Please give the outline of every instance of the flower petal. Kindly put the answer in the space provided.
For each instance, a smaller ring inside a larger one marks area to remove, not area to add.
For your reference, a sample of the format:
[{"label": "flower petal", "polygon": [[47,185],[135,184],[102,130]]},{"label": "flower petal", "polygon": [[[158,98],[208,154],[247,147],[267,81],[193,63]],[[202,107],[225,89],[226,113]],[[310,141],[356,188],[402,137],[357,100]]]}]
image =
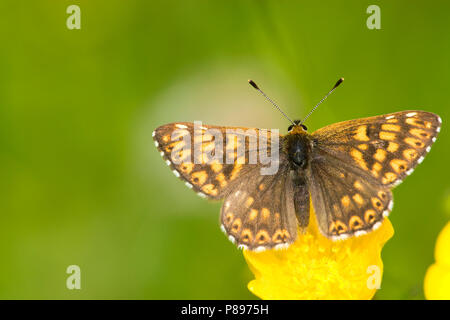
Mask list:
[{"label": "flower petal", "polygon": [[244,256],[255,277],[248,285],[249,290],[262,299],[371,299],[375,293],[381,282],[383,264],[380,256],[382,247],[393,234],[393,229],[389,220],[385,219],[381,227],[377,230],[365,235],[341,241],[332,241],[320,234],[313,210],[311,210],[311,220],[305,234],[299,233],[298,240],[288,248],[283,250],[269,250],[262,252],[255,252],[244,250]]},{"label": "flower petal", "polygon": [[424,282],[424,292],[426,298],[432,300],[443,299],[447,300],[450,299],[450,223],[448,223],[440,233],[437,240],[435,250],[435,257],[436,263],[430,266],[427,271]]}]

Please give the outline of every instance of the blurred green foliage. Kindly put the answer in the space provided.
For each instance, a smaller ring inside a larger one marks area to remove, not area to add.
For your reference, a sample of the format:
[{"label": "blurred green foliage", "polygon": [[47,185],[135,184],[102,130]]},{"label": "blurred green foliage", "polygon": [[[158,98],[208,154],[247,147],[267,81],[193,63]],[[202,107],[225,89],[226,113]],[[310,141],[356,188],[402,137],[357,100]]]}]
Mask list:
[{"label": "blurred green foliage", "polygon": [[[415,108],[438,113],[444,120],[443,129],[431,153],[411,177],[394,191],[395,205],[391,217],[396,233],[383,250],[385,272],[382,287],[376,297],[382,299],[423,299],[423,279],[426,269],[433,261],[433,249],[437,234],[449,217],[449,137],[446,124],[449,117],[448,92],[450,81],[450,3],[446,1],[281,1],[242,0],[222,1],[50,1],[4,1],[0,3],[0,249],[0,298],[76,298],[175,299],[254,298],[245,286],[252,277],[241,254],[220,231],[218,221],[220,204],[202,200],[175,178],[162,161],[151,140],[152,129],[169,122],[201,120],[205,123],[280,128],[283,133],[289,123],[247,85],[247,79],[252,78],[293,117],[303,117],[341,75],[347,81],[307,122],[311,131],[333,122]],[[70,291],[65,286],[67,265],[80,265],[82,274],[82,289]],[[68,30],[66,7],[75,3],[81,7],[81,30]],[[381,7],[381,30],[368,30],[366,9],[372,3]]]}]

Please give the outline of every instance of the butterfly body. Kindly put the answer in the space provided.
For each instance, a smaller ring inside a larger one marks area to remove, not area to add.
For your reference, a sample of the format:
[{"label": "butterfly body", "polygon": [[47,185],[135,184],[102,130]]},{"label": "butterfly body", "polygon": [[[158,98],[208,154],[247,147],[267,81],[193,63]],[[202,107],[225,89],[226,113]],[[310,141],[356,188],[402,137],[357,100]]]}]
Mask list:
[{"label": "butterfly body", "polygon": [[[308,133],[305,126],[297,122],[289,127],[287,135],[272,135],[266,140],[270,148],[263,148],[264,143],[253,144],[265,131],[261,129],[238,128],[201,125],[197,131],[194,123],[175,123],[162,126],[156,129],[153,136],[158,149],[176,176],[185,181],[186,185],[203,197],[224,201],[221,211],[221,227],[231,241],[240,247],[256,251],[289,246],[309,224],[310,206],[312,202],[321,233],[332,240],[342,240],[352,236],[360,236],[378,228],[391,211],[393,205],[391,189],[397,185],[421,163],[435,141],[441,125],[441,117],[429,112],[413,110],[341,122],[327,126],[312,133]],[[264,163],[251,161],[253,152],[257,153],[259,159],[275,150],[280,152],[273,161],[278,169],[272,174],[263,174]],[[214,158],[208,159],[195,152],[196,147]],[[244,147],[245,153],[239,153],[239,147]],[[235,156],[232,161],[228,161],[230,155]],[[173,161],[177,156],[181,161]],[[241,134],[242,140],[236,139]]]},{"label": "butterfly body", "polygon": [[302,127],[295,126],[287,135],[282,138],[282,148],[283,152],[286,152],[293,166],[301,169],[305,169],[309,165],[311,152],[313,147],[313,143],[311,135],[306,132]]}]

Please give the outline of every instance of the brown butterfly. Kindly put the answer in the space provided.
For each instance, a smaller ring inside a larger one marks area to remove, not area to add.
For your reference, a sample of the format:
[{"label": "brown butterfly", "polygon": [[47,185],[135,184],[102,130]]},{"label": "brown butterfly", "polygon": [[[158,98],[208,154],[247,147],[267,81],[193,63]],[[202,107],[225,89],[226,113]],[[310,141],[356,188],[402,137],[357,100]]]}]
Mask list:
[{"label": "brown butterfly", "polygon": [[[391,189],[403,181],[425,157],[440,130],[441,118],[437,115],[426,111],[410,110],[372,117],[341,122],[324,127],[310,134],[302,123],[308,116],[302,121],[293,121],[285,136],[261,129],[195,125],[191,123],[173,123],[161,126],[153,132],[155,144],[175,175],[185,181],[186,185],[203,197],[224,201],[221,211],[221,228],[238,247],[257,251],[274,248],[285,248],[297,239],[297,229],[303,230],[309,225],[310,197],[315,211],[321,233],[333,240],[362,235],[378,228],[393,208]],[[274,174],[262,174],[261,169],[266,165],[254,161],[254,154],[261,159],[276,150],[279,157],[274,160],[277,170]],[[341,83],[340,79],[322,101]],[[265,95],[252,81],[251,85]],[[259,144],[252,143],[260,138]],[[263,144],[260,137],[266,137]]]}]

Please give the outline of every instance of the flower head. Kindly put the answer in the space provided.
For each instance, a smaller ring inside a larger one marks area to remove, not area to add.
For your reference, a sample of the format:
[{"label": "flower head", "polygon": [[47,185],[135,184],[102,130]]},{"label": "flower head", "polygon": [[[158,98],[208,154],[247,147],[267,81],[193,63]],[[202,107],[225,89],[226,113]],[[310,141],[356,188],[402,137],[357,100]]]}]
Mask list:
[{"label": "flower head", "polygon": [[425,297],[428,299],[450,299],[450,221],[440,233],[437,240],[435,250],[435,258],[436,262],[428,268],[425,278],[424,285]]},{"label": "flower head", "polygon": [[262,299],[371,299],[380,285],[383,268],[381,257],[381,250],[386,241],[393,236],[393,229],[389,220],[385,219],[380,228],[365,235],[341,241],[332,241],[320,234],[312,208],[311,210],[311,220],[305,234],[299,234],[297,240],[288,248],[284,250],[269,250],[262,252],[256,252],[244,250],[244,256],[255,277],[248,285],[249,290]]}]

